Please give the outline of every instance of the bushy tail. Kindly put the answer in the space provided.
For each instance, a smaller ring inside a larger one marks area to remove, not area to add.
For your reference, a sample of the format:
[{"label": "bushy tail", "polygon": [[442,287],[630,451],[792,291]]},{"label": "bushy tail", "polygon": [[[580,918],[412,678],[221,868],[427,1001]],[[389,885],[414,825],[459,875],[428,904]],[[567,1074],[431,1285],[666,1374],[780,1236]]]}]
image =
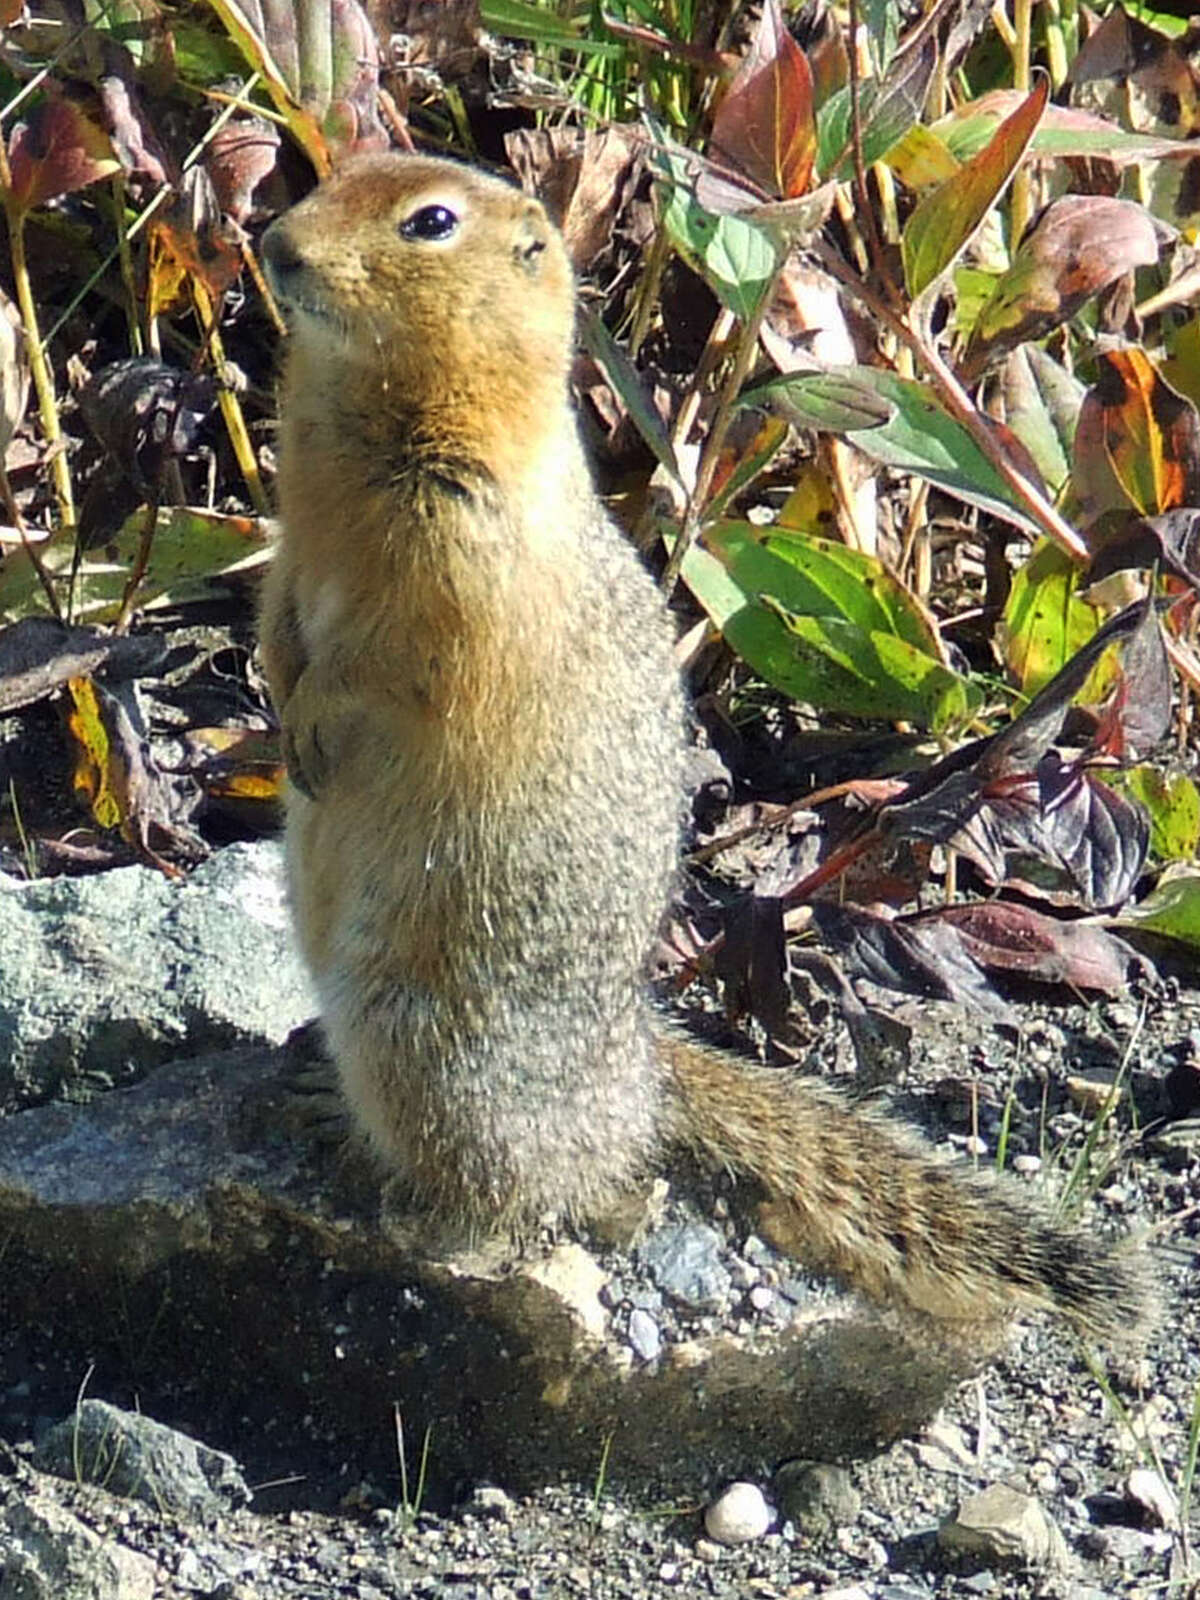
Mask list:
[{"label": "bushy tail", "polygon": [[943,1161],[910,1128],[881,1112],[854,1102],[820,1080],[752,1063],[700,1043],[656,1020],[655,1040],[672,1082],[672,1135],[710,1160],[761,1182],[769,1192],[769,1232],[774,1242],[816,1270],[830,1273],[875,1300],[908,1305],[936,1317],[966,1321],[995,1320],[1022,1306],[1057,1309],[1088,1337],[1123,1343],[1146,1329],[1157,1303],[1148,1258],[1059,1225],[1012,1181]]}]

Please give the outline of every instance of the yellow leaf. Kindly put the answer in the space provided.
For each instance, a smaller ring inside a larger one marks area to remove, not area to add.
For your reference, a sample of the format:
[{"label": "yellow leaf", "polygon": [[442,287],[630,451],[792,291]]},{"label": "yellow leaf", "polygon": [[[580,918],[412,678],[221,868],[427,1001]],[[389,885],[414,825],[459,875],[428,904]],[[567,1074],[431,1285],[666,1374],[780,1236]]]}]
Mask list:
[{"label": "yellow leaf", "polygon": [[92,679],[84,677],[68,679],[67,687],[75,707],[68,715],[68,726],[78,745],[77,761],[73,777],[73,788],[85,799],[97,824],[104,829],[124,828],[125,819],[119,797],[115,756]]}]

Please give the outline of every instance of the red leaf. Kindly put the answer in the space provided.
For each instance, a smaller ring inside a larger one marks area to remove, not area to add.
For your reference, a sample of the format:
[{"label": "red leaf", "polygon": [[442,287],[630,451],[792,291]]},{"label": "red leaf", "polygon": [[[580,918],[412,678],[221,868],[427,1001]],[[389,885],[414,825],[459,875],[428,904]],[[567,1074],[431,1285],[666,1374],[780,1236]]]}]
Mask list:
[{"label": "red leaf", "polygon": [[64,98],[48,99],[35,108],[28,121],[16,124],[8,150],[12,179],[10,202],[19,211],[25,211],[112,175],[120,169],[107,134],[86,116],[78,105]]},{"label": "red leaf", "polygon": [[769,194],[782,199],[795,198],[808,190],[817,147],[811,70],[804,53],[787,32],[778,0],[766,0],[756,35],[715,117],[710,152],[715,160],[742,173]]},{"label": "red leaf", "polygon": [[1059,920],[1017,902],[994,900],[988,903],[946,907],[918,919],[923,927],[934,921],[955,927],[968,954],[983,967],[1055,983],[1068,983],[1078,988],[1120,994],[1127,990],[1131,951],[1106,930],[1089,923]]}]

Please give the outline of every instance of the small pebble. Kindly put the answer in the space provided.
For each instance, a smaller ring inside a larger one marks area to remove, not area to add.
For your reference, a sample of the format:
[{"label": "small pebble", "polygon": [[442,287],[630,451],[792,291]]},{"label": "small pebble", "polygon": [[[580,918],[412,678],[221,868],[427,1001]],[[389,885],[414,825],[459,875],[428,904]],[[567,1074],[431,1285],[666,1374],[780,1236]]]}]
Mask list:
[{"label": "small pebble", "polygon": [[960,1506],[957,1515],[944,1520],[937,1531],[937,1542],[940,1548],[984,1561],[1015,1562],[1060,1569],[1066,1564],[1067,1552],[1062,1536],[1038,1500],[1003,1484],[995,1484],[967,1498]]},{"label": "small pebble", "polygon": [[509,1495],[500,1487],[489,1485],[481,1485],[475,1489],[470,1501],[470,1509],[475,1513],[509,1520],[515,1511],[515,1504]]},{"label": "small pebble", "polygon": [[760,1278],[759,1270],[749,1262],[739,1258],[735,1258],[728,1264],[732,1283],[737,1288],[743,1290],[750,1289],[759,1282]]},{"label": "small pebble", "polygon": [[847,1527],[857,1520],[861,1507],[861,1500],[846,1469],[836,1465],[795,1460],[783,1463],[772,1480],[772,1490],[779,1507],[805,1537],[833,1537],[839,1529]]},{"label": "small pebble", "polygon": [[1038,1155],[1022,1153],[1014,1157],[1011,1164],[1014,1172],[1024,1177],[1030,1177],[1039,1173],[1042,1167],[1042,1160]]},{"label": "small pebble", "polygon": [[630,1313],[629,1326],[629,1342],[637,1356],[644,1362],[651,1362],[657,1359],[662,1349],[662,1337],[658,1324],[644,1309],[636,1308]]},{"label": "small pebble", "polygon": [[748,1297],[751,1305],[757,1311],[763,1312],[768,1310],[773,1306],[775,1299],[774,1291],[766,1285],[756,1285],[750,1292]]},{"label": "small pebble", "polygon": [[1116,1080],[1116,1073],[1098,1069],[1091,1072],[1068,1076],[1066,1083],[1067,1091],[1073,1101],[1087,1113],[1094,1116],[1104,1110],[1112,1097]]},{"label": "small pebble", "polygon": [[746,1543],[763,1537],[771,1526],[774,1514],[758,1485],[747,1482],[735,1482],[727,1487],[707,1508],[704,1519],[706,1531],[711,1538],[722,1544],[731,1545]]}]

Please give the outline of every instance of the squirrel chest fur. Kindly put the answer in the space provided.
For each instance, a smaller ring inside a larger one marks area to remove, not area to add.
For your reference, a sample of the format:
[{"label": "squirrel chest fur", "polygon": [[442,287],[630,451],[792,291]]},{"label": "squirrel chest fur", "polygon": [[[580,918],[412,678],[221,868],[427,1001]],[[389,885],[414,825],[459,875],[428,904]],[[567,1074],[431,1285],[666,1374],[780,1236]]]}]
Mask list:
[{"label": "squirrel chest fur", "polygon": [[1138,1258],[1057,1224],[1013,1184],[944,1165],[907,1128],[806,1076],[764,1068],[693,1041],[655,1013],[644,987],[645,964],[676,868],[683,712],[668,623],[656,586],[597,502],[567,396],[575,291],[562,242],[537,203],[499,181],[439,159],[384,154],[355,160],[267,231],[263,259],[292,324],[281,404],[280,507],[283,535],[262,601],[262,649],[291,773],[286,845],[296,923],[349,1109],[379,1151],[442,1220],[474,1232],[519,1231],[547,1213],[585,1217],[605,1210],[672,1143],[761,1182],[773,1197],[775,1241],[873,1296],[956,1321],[994,1317],[1019,1304],[1055,1306],[1092,1333],[1119,1333],[1145,1320],[1148,1276]]}]

